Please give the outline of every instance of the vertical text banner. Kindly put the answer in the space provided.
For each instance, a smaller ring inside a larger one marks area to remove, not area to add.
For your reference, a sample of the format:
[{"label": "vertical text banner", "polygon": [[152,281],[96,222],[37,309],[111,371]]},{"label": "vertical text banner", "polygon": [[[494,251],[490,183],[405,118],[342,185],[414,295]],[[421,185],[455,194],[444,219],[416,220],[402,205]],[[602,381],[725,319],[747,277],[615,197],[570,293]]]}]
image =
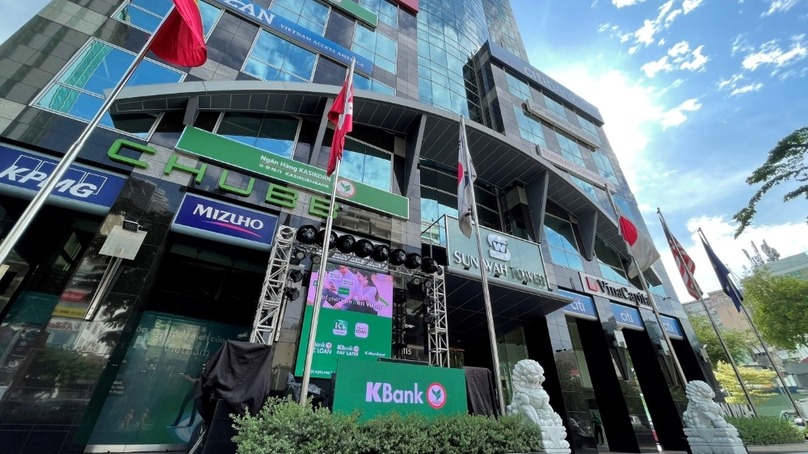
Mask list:
[{"label": "vertical text banner", "polygon": [[441,415],[449,415],[467,412],[467,403],[465,374],[462,369],[445,368],[386,362],[378,362],[370,364],[362,364],[350,359],[340,359],[338,363],[333,405],[333,410],[348,414],[358,410],[362,411],[361,419],[369,419],[377,415],[395,411],[403,415],[409,413],[418,413],[431,417]]}]

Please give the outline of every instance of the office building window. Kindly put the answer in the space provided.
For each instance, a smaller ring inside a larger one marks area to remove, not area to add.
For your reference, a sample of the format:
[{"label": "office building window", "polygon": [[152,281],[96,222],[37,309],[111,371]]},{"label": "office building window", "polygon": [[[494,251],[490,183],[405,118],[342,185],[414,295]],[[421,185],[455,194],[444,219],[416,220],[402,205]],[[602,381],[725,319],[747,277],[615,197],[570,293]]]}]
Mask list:
[{"label": "office building window", "polygon": [[518,106],[514,106],[514,110],[519,128],[521,137],[535,144],[546,148],[547,146],[543,133],[541,123],[526,115],[523,109]]},{"label": "office building window", "polygon": [[600,137],[597,128],[594,123],[586,119],[580,115],[576,115],[578,116],[579,123],[584,130],[594,135],[599,144],[600,142]]},{"label": "office building window", "polygon": [[613,195],[613,200],[615,204],[623,213],[630,220],[636,224],[634,213],[629,204],[626,200],[621,197],[617,195]]},{"label": "office building window", "polygon": [[273,80],[302,82],[310,82],[316,62],[316,55],[307,50],[266,31],[262,30],[259,34],[245,64],[244,72],[264,80],[275,81]]},{"label": "office building window", "polygon": [[519,79],[515,76],[509,73],[506,73],[508,83],[508,87],[511,94],[512,94],[520,100],[523,101],[527,99],[532,99],[531,92],[528,84]]},{"label": "office building window", "polygon": [[568,137],[564,134],[558,131],[556,131],[557,140],[561,149],[561,154],[572,161],[582,166],[585,166],[582,153],[578,144],[575,140]]},{"label": "office building window", "polygon": [[[169,11],[173,4],[171,0],[133,0],[124,3],[123,7],[115,14],[115,19],[147,32],[153,33],[159,25],[163,18]],[[213,6],[204,2],[198,2],[201,14],[203,25],[203,30],[206,38],[209,36],[210,32],[217,22],[222,13],[222,9]]]},{"label": "office building window", "polygon": [[376,31],[371,30],[361,25],[357,25],[356,32],[354,36],[354,44],[353,49],[356,53],[369,59],[377,66],[391,73],[396,74],[397,45],[394,40]]},{"label": "office building window", "polygon": [[551,258],[554,264],[581,271],[584,271],[582,260],[579,253],[572,224],[565,220],[546,214],[544,224],[545,237],[550,250]]},{"label": "office building window", "polygon": [[340,168],[340,175],[382,190],[389,191],[391,187],[392,173],[392,153],[362,143],[346,137],[345,148]]},{"label": "office building window", "polygon": [[388,86],[380,82],[373,79],[370,79],[358,73],[354,73],[354,85],[355,89],[360,89],[367,90],[390,95],[395,95],[395,90]]},{"label": "office building window", "polygon": [[629,283],[620,256],[614,248],[599,236],[597,236],[595,242],[595,252],[602,276],[606,279],[628,285]]},{"label": "office building window", "polygon": [[553,112],[563,119],[568,120],[564,106],[560,103],[551,98],[544,93],[544,97],[547,107]]},{"label": "office building window", "polygon": [[591,184],[573,175],[570,175],[571,180],[578,186],[594,201],[598,201],[597,193],[595,187]]},{"label": "office building window", "polygon": [[252,113],[225,112],[218,129],[217,134],[286,158],[292,158],[295,143],[300,123],[298,119],[288,116]]},{"label": "office building window", "polygon": [[323,35],[329,14],[329,8],[326,6],[314,0],[274,0],[270,9],[271,11],[304,27],[318,34]]},{"label": "office building window", "polygon": [[[101,107],[105,98],[104,90],[111,89],[120,82],[126,70],[134,60],[134,54],[99,40],[91,40],[74,58],[72,62],[53,82],[50,87],[43,91],[35,105],[44,109],[57,112],[78,119],[88,121],[94,117]],[[138,67],[127,84],[131,86],[180,82],[185,74],[146,58]],[[126,132],[134,133],[142,137],[146,135],[154,122],[154,117],[145,116],[135,129],[126,128]],[[110,128],[115,128],[109,114],[105,114],[100,124]]]},{"label": "office building window", "polygon": [[386,0],[361,0],[360,4],[367,9],[377,15],[379,20],[393,28],[398,29],[398,6]]},{"label": "office building window", "polygon": [[598,152],[594,152],[593,157],[597,168],[601,176],[616,184],[619,184],[618,180],[614,172],[612,164],[610,160],[605,154]]}]

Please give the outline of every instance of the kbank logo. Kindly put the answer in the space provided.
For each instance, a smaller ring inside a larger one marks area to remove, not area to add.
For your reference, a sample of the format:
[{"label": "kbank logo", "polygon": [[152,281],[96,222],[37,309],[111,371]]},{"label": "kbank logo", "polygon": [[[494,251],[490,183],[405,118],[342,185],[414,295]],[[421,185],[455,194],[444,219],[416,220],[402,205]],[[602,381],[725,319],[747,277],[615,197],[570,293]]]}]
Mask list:
[{"label": "kbank logo", "polygon": [[445,405],[446,401],[446,393],[445,389],[441,384],[437,383],[432,383],[427,389],[427,402],[432,408],[437,410],[441,408]]},{"label": "kbank logo", "polygon": [[510,261],[511,257],[511,253],[508,249],[508,239],[500,235],[492,233],[487,236],[487,241],[490,247],[489,252],[490,257],[496,259],[503,261]]},{"label": "kbank logo", "polygon": [[343,320],[335,320],[333,330],[332,329],[333,334],[340,336],[344,336],[347,335],[348,329],[348,325],[347,321]]}]

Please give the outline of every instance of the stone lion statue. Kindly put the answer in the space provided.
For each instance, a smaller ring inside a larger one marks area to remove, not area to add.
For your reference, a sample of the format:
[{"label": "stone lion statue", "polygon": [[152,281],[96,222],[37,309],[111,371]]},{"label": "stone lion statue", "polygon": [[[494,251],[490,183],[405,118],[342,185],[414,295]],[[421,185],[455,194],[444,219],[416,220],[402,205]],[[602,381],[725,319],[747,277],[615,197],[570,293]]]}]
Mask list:
[{"label": "stone lion statue", "polygon": [[513,395],[511,404],[507,406],[507,414],[521,414],[530,421],[541,426],[542,436],[541,446],[545,452],[569,452],[569,444],[566,439],[566,430],[559,415],[551,408],[549,396],[542,386],[545,379],[543,367],[535,360],[522,360],[517,363],[512,373],[513,389]]},{"label": "stone lion statue", "polygon": [[736,428],[725,421],[723,409],[713,401],[715,394],[709,385],[702,381],[690,381],[686,387],[686,395],[688,399],[687,410],[682,414],[685,425],[684,431],[693,454],[739,454],[747,452],[740,439]]}]

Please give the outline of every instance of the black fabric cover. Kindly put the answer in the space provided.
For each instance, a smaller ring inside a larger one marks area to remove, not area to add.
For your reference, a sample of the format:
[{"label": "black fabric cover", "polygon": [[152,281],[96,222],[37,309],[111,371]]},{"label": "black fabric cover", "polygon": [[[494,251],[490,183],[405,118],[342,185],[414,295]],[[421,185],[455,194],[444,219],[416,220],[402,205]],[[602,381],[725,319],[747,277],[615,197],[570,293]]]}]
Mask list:
[{"label": "black fabric cover", "polygon": [[196,407],[206,423],[210,426],[217,404],[217,400],[221,400],[221,404],[226,405],[229,413],[244,414],[245,409],[254,415],[260,410],[269,395],[271,372],[271,346],[253,343],[228,340],[222,346],[207,362],[196,389]]},{"label": "black fabric cover", "polygon": [[500,413],[493,376],[493,374],[488,368],[470,367],[464,367],[466,383],[468,407],[470,413],[475,415],[498,416]]}]

